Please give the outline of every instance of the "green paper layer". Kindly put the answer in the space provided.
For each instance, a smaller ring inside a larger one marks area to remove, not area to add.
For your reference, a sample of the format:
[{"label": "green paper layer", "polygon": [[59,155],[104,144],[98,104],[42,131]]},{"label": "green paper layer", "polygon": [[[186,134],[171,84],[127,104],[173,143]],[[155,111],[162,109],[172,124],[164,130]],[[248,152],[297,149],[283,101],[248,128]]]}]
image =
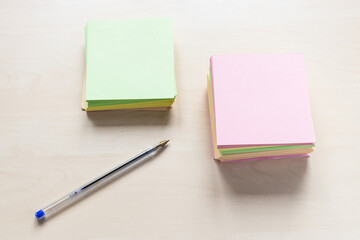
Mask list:
[{"label": "green paper layer", "polygon": [[91,100],[87,101],[88,103],[88,107],[92,107],[105,106],[114,105],[125,104],[136,103],[153,102],[155,103],[159,101],[168,101],[170,102],[175,100],[173,99],[136,99],[134,100]]},{"label": "green paper layer", "polygon": [[282,145],[280,146],[274,146],[258,147],[248,148],[232,150],[227,150],[219,149],[219,151],[223,154],[233,154],[240,153],[257,152],[266,151],[277,150],[292,149],[307,148],[311,148],[315,146],[316,145]]},{"label": "green paper layer", "polygon": [[156,18],[154,19],[101,20],[89,21],[85,29],[86,69],[86,100],[90,106],[96,106],[113,105],[140,102],[166,100],[175,98],[177,93],[176,89],[174,69],[174,61],[173,28],[171,19],[163,18]]}]

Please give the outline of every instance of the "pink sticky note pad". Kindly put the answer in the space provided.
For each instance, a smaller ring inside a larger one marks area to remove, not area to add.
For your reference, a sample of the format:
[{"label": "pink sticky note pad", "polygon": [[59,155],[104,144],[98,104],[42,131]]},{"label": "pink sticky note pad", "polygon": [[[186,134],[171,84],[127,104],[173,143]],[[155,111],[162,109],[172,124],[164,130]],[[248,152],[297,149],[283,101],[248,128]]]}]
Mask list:
[{"label": "pink sticky note pad", "polygon": [[315,143],[315,137],[312,119],[303,55],[297,54],[275,54],[253,55],[220,55],[212,56],[210,60],[211,74],[213,88],[217,144],[219,148],[264,145],[288,145],[311,144]]}]

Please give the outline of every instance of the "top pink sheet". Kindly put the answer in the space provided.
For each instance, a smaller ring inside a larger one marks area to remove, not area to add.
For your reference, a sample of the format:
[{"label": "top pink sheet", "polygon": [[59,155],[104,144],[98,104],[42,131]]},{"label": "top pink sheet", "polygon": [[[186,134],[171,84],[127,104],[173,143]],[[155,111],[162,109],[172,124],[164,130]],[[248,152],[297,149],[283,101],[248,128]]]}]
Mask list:
[{"label": "top pink sheet", "polygon": [[210,61],[214,98],[216,133],[218,148],[265,145],[276,145],[313,144],[315,140],[308,90],[305,73],[304,59],[302,54],[294,54],[237,55],[220,55],[212,56]]}]

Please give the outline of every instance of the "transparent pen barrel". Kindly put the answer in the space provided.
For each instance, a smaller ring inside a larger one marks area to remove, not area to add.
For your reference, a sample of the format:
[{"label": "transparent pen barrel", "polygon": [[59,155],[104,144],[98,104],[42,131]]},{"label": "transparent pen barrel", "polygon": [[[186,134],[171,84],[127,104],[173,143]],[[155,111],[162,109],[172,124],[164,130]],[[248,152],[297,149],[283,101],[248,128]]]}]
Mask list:
[{"label": "transparent pen barrel", "polygon": [[83,197],[96,190],[102,186],[110,182],[115,178],[121,174],[127,171],[128,169],[133,167],[152,157],[156,151],[153,149],[148,149],[134,157],[119,167],[115,167],[101,176],[95,179],[84,185],[78,189],[61,198],[48,206],[42,209],[46,218],[65,208]]}]

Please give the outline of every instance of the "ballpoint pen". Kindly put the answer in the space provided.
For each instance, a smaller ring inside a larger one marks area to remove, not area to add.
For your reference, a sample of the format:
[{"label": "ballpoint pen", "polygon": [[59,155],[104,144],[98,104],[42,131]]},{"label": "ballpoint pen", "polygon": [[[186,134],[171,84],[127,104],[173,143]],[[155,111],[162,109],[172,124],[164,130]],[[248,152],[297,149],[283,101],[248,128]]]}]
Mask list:
[{"label": "ballpoint pen", "polygon": [[86,184],[80,187],[46,207],[36,212],[35,215],[38,220],[42,220],[56,213],[77,200],[85,196],[91,192],[99,188],[109,182],[117,176],[130,168],[135,165],[143,161],[163,148],[170,140],[164,140],[158,144],[145,150],[139,154],[132,158],[126,162],[114,168],[93,180]]}]

